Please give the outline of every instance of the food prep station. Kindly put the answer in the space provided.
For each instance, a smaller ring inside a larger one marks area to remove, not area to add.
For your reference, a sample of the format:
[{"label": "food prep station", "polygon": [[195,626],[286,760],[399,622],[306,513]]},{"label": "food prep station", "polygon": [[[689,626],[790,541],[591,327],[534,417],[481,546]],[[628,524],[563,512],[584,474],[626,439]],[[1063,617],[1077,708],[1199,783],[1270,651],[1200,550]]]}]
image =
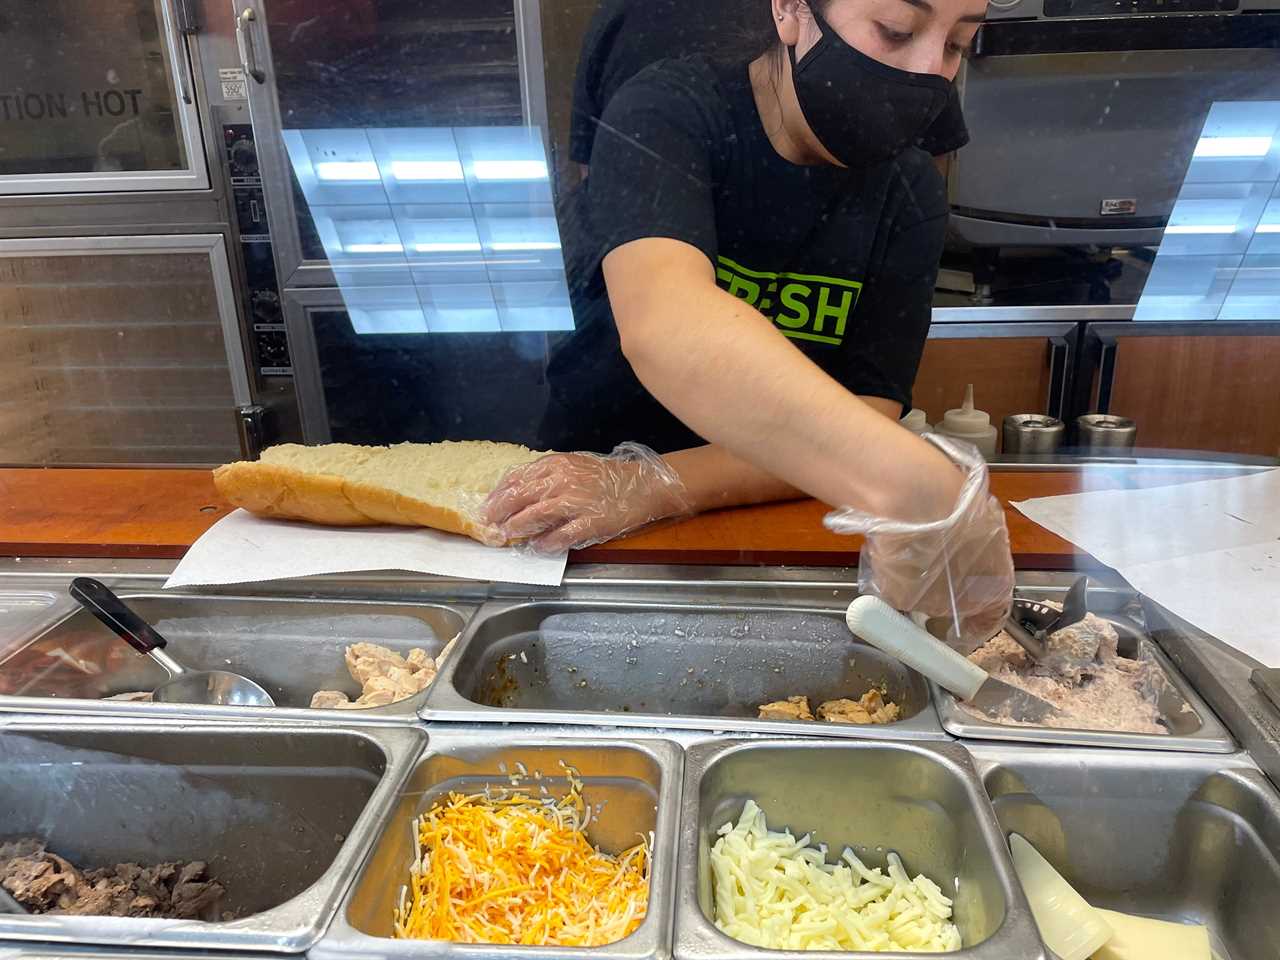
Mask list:
[{"label": "food prep station", "polygon": [[[0,957],[260,957],[304,954],[317,960],[424,957],[482,960],[591,954],[630,960],[798,960],[803,954],[757,949],[720,933],[712,921],[709,849],[717,830],[753,798],[774,826],[853,848],[872,867],[893,850],[952,897],[965,958],[1050,960],[1014,872],[1005,835],[1024,834],[1094,905],[1207,925],[1220,960],[1270,960],[1280,954],[1280,716],[1249,684],[1252,661],[1154,607],[1122,583],[1093,580],[1090,610],[1121,626],[1121,652],[1150,649],[1166,678],[1158,704],[1169,734],[1124,734],[996,725],[960,712],[951,696],[847,633],[842,622],[854,574],[840,570],[580,566],[556,589],[372,576],[165,593],[163,563],[9,560],[0,570],[0,837],[38,836],[77,863],[203,859],[224,882],[235,919],[223,921],[0,915]],[[506,947],[392,939],[393,911],[415,855],[412,822],[444,793],[509,785],[515,771],[538,771],[552,791],[568,789],[560,764],[575,769],[593,817],[589,838],[609,853],[653,835],[648,914],[630,938],[598,948]],[[79,573],[100,577],[167,636],[175,656],[199,669],[235,668],[270,690],[276,709],[106,701],[102,697],[151,687],[165,678],[68,600],[66,586]],[[420,646],[435,657],[455,635],[458,640],[430,688],[392,706],[343,711],[306,708],[314,690],[352,688],[341,661],[345,644],[368,639],[400,652]],[[873,726],[755,719],[756,704],[795,695],[854,698],[875,687],[902,706],[899,722]],[[1024,573],[1018,594],[1035,599],[1060,599],[1073,579],[1069,575]]]}]

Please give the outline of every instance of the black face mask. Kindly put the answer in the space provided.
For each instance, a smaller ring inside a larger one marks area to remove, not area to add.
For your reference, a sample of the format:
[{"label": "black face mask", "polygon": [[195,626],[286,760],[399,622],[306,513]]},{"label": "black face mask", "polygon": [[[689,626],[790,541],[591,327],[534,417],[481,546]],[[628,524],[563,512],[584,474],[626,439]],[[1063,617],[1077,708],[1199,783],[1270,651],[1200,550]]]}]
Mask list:
[{"label": "black face mask", "polygon": [[[892,158],[923,140],[949,140],[954,138],[932,128],[950,102],[954,102],[954,84],[940,76],[903,71],[870,58],[843,40],[811,4],[810,9],[822,35],[813,48],[797,63],[794,45],[788,47],[797,99],[806,122],[820,142],[837,160],[849,167],[866,166]],[[947,113],[963,127],[963,120],[957,109]]]}]

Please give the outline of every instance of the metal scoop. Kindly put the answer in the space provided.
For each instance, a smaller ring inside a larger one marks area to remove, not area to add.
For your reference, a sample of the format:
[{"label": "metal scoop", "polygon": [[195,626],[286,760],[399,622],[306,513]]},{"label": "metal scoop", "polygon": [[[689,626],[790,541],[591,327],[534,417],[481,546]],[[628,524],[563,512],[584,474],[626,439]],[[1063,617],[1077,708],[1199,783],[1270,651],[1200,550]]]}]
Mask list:
[{"label": "metal scoop", "polygon": [[1018,722],[1039,723],[1058,713],[1058,709],[1046,700],[992,677],[984,670],[875,596],[860,596],[851,603],[846,614],[846,624],[855,635],[921,673],[983,712],[996,718],[1006,717]]},{"label": "metal scoop", "polygon": [[154,689],[153,698],[154,702],[273,707],[275,703],[269,694],[254,681],[227,671],[189,671],[163,651],[168,642],[133,610],[101,582],[90,578],[75,578],[70,587],[70,594],[101,622],[138,651],[149,656],[165,669],[172,679]]},{"label": "metal scoop", "polygon": [[1064,597],[1061,611],[1043,602],[1019,598],[1014,600],[1004,629],[1028,654],[1040,668],[1035,672],[1071,680],[1078,680],[1081,670],[1096,658],[1098,649],[1098,638],[1086,636],[1080,638],[1084,643],[1074,648],[1064,643],[1055,645],[1048,642],[1054,634],[1082,621],[1088,613],[1087,596],[1087,577],[1079,577]]}]

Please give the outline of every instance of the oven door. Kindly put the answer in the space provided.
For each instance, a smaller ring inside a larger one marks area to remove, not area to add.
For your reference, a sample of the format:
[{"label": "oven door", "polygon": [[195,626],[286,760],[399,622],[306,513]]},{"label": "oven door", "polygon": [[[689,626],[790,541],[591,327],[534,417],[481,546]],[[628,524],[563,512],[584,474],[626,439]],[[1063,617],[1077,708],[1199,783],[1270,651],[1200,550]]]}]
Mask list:
[{"label": "oven door", "polygon": [[[356,0],[333,10],[321,0],[234,0],[237,36],[245,72],[272,236],[283,286],[292,288],[358,284],[384,285],[390,272],[402,286],[405,261],[420,253],[431,270],[447,255],[462,262],[479,238],[452,235],[438,223],[462,220],[454,213],[471,199],[468,189],[430,180],[463,159],[436,141],[454,139],[451,131],[483,129],[536,139],[539,156],[547,120],[539,9],[537,0],[473,0],[463,9],[454,0]],[[367,172],[371,165],[388,159],[385,182]],[[536,200],[549,210],[550,184]],[[395,177],[398,169],[408,170],[407,179]],[[416,237],[436,230],[432,240]]]},{"label": "oven door", "polygon": [[1280,14],[999,21],[987,24],[963,78],[964,111],[973,138],[952,164],[949,185],[955,231],[965,240],[979,246],[1152,245],[1159,243],[1211,104],[1218,101],[1280,99]]},{"label": "oven door", "polygon": [[185,38],[181,35],[175,0],[41,0],[37,3],[6,3],[0,32],[0,58],[10,79],[0,89],[0,196],[208,189],[209,184]]}]

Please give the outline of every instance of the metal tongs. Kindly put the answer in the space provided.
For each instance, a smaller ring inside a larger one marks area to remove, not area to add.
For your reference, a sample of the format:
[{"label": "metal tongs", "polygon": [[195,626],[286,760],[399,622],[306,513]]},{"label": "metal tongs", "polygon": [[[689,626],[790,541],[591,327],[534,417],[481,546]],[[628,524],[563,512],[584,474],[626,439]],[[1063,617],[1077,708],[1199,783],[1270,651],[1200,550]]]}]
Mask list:
[{"label": "metal tongs", "polygon": [[1048,661],[1054,656],[1048,645],[1048,639],[1052,634],[1082,621],[1088,613],[1087,598],[1087,577],[1082,576],[1076,580],[1064,598],[1061,612],[1046,603],[1022,598],[1014,598],[1004,629],[1038,664]]}]

